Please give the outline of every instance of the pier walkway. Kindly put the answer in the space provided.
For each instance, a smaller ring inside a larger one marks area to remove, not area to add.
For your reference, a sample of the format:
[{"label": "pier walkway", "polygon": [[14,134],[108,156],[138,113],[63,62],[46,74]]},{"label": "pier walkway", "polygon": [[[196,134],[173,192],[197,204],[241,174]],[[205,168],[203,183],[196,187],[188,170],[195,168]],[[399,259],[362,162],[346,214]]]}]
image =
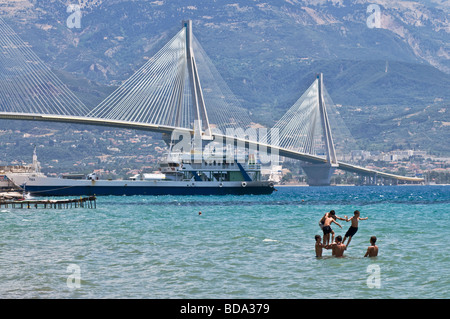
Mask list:
[{"label": "pier walkway", "polygon": [[38,200],[28,199],[0,199],[0,208],[22,208],[31,209],[31,208],[58,209],[85,208],[96,209],[96,196],[90,196],[88,197],[83,197],[72,199],[60,199],[56,200],[48,199],[43,200],[43,199]]}]

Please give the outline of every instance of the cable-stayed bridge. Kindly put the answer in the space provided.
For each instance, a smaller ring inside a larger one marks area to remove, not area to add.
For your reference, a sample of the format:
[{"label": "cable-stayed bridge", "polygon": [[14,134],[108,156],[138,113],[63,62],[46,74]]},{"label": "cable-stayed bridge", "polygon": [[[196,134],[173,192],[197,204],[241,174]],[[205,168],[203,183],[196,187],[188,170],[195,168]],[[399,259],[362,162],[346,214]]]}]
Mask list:
[{"label": "cable-stayed bridge", "polygon": [[337,169],[353,172],[366,177],[369,183],[423,182],[421,178],[401,176],[368,169],[339,161],[336,153],[345,151],[343,147],[349,144],[348,134],[337,134],[346,125],[335,125],[341,120],[323,84],[322,74],[318,75],[309,88],[271,129],[256,129],[256,125],[223,80],[193,34],[191,20],[183,21],[181,30],[136,72],[95,108],[90,110],[66,87],[0,17],[0,119],[64,122],[142,130],[162,133],[170,147],[180,145],[180,135],[184,141],[183,151],[188,147],[203,149],[205,145],[224,145],[300,160],[310,185],[328,185],[332,174]]}]

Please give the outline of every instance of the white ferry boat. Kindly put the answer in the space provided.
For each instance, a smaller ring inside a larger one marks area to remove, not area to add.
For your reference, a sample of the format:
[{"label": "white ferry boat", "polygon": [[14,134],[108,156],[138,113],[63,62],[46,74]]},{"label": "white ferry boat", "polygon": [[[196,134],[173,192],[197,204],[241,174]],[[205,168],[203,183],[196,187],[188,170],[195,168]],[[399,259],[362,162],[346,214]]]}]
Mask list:
[{"label": "white ferry boat", "polygon": [[8,180],[33,196],[78,196],[131,195],[185,195],[270,194],[274,191],[274,182],[262,179],[260,163],[258,165],[252,156],[246,156],[244,161],[240,161],[236,158],[231,161],[223,156],[219,157],[211,156],[206,159],[197,160],[193,154],[179,153],[168,153],[159,164],[159,173],[147,174],[138,174],[129,179],[121,180],[111,180],[101,179],[95,174],[82,175],[78,174],[68,174],[57,177],[48,177],[40,171],[40,167],[35,150],[33,156],[33,172],[6,173]]}]

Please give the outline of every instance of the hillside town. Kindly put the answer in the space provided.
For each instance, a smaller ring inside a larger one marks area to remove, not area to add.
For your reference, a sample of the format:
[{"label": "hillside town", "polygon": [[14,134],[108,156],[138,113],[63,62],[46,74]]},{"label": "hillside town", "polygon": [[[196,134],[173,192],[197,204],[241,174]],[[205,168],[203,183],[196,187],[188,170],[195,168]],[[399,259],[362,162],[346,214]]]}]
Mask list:
[{"label": "hillside town", "polygon": [[[405,176],[415,176],[424,178],[426,184],[450,184],[450,157],[437,156],[430,154],[425,151],[413,150],[395,150],[387,152],[354,150],[346,156],[342,156],[338,159],[343,162],[349,163],[380,171],[392,173]],[[278,177],[281,183],[287,184],[300,183],[306,184],[305,180],[306,176],[295,166],[295,162],[288,162],[284,163]],[[331,181],[337,184],[358,184],[358,177],[346,172],[337,169]]]},{"label": "hillside town", "polygon": [[[58,176],[64,173],[90,173],[94,172],[104,178],[117,179],[125,179],[142,172],[152,172],[156,170],[158,161],[167,150],[165,142],[160,140],[160,136],[127,130],[70,130],[62,134],[59,130],[41,129],[31,130],[6,130],[0,131],[2,138],[0,145],[3,149],[0,160],[0,166],[13,165],[25,165],[31,163],[31,156],[35,144],[43,172],[49,176]],[[350,163],[376,170],[407,176],[425,177],[426,184],[450,184],[450,157],[437,156],[421,150],[393,150],[388,152],[355,150],[338,158],[341,162]],[[262,167],[267,178],[285,185],[302,184],[306,185],[306,177],[298,162],[280,157],[280,165]],[[358,184],[358,176],[337,169],[332,178],[332,184]]]}]

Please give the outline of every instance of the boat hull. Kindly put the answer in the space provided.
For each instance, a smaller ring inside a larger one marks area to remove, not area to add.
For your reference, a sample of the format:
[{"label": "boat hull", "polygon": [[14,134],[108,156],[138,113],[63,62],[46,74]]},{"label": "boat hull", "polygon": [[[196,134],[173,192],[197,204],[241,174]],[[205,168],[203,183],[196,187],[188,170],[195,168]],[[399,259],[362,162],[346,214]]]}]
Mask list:
[{"label": "boat hull", "polygon": [[33,196],[109,196],[107,195],[120,196],[147,195],[234,195],[241,195],[252,194],[257,195],[270,194],[274,191],[273,187],[265,186],[248,186],[244,188],[240,186],[230,187],[211,187],[154,186],[129,186],[125,187],[109,186],[75,186],[64,188],[55,188],[51,186],[26,186],[26,191],[30,193]]},{"label": "boat hull", "polygon": [[175,181],[153,180],[149,181],[135,180],[73,180],[57,178],[37,177],[22,175],[8,176],[17,185],[33,196],[102,196],[114,195],[116,196],[147,195],[225,195],[229,194],[238,195],[253,194],[257,195],[262,194],[271,194],[274,190],[273,183],[266,181],[252,181],[248,182],[234,181],[219,182],[203,181],[196,182],[190,181]]}]

